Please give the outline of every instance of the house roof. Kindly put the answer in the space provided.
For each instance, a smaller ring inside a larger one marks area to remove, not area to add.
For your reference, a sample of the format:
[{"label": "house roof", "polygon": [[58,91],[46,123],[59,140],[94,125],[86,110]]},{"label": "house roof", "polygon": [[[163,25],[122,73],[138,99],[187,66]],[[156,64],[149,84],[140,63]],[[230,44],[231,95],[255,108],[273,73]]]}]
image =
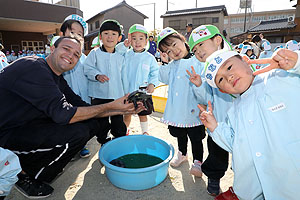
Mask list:
[{"label": "house roof", "polygon": [[161,18],[174,16],[185,15],[204,13],[220,12],[223,11],[225,16],[229,16],[228,15],[225,5],[219,5],[221,6],[204,7],[200,8],[186,9],[183,10],[167,11],[165,14],[161,15]]},{"label": "house roof", "polygon": [[120,7],[125,6],[135,12],[144,17],[144,19],[147,19],[148,17],[134,8],[128,4],[127,4],[125,0],[123,0],[123,1],[115,6],[108,9],[102,11],[94,16],[87,20],[86,20],[88,24],[89,22],[89,21],[101,15],[103,15],[108,12],[116,8]]},{"label": "house roof", "polygon": [[282,29],[291,29],[297,26],[296,25],[294,22],[288,22],[288,18],[284,18],[282,19],[270,20],[266,20],[262,21],[257,25],[249,29],[248,32],[257,32],[268,31]]}]

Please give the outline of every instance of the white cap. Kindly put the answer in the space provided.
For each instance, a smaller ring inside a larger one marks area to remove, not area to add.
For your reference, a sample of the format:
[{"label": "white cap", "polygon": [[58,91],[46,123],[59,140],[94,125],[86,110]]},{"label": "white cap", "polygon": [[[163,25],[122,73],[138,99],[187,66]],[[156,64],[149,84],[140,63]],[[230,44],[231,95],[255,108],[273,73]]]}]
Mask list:
[{"label": "white cap", "polygon": [[246,54],[247,50],[250,50],[254,48],[250,45],[244,45],[242,48],[241,52],[239,53],[244,54]]},{"label": "white cap", "polygon": [[293,40],[289,40],[286,44],[285,48],[290,50],[294,51],[298,50],[298,45],[297,41]]},{"label": "white cap", "polygon": [[72,14],[68,16],[64,19],[64,21],[71,20],[75,20],[79,22],[82,26],[84,30],[84,35],[86,34],[87,30],[87,24],[83,19],[82,17],[76,14]]},{"label": "white cap", "polygon": [[217,88],[217,86],[215,82],[215,78],[217,73],[219,69],[225,61],[232,57],[236,55],[240,55],[238,53],[234,51],[222,50],[218,50],[212,54],[206,59],[205,68],[205,78],[208,84],[213,87]]},{"label": "white cap", "polygon": [[99,37],[97,36],[93,39],[91,47],[96,47],[94,46],[100,45]]},{"label": "white cap", "polygon": [[262,47],[263,47],[265,51],[270,51],[271,49],[271,45],[269,41],[266,41],[262,43]]}]

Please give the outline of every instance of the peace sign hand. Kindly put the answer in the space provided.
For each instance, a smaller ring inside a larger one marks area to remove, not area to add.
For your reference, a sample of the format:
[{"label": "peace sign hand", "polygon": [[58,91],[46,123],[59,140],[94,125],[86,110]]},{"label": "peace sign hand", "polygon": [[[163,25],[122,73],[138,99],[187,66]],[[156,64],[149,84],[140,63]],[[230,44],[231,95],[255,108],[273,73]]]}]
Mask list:
[{"label": "peace sign hand", "polygon": [[201,76],[195,72],[195,70],[193,66],[191,66],[192,72],[192,73],[188,70],[186,70],[186,71],[190,77],[189,79],[195,86],[200,87],[202,83]]},{"label": "peace sign hand", "polygon": [[217,126],[217,122],[213,114],[212,109],[212,105],[210,101],[208,103],[208,111],[204,110],[206,109],[204,108],[200,105],[198,105],[198,107],[200,110],[200,112],[199,117],[203,124],[212,132],[214,131]]},{"label": "peace sign hand", "polygon": [[267,72],[273,69],[279,68],[281,69],[288,70],[294,67],[298,59],[298,57],[297,53],[287,49],[281,49],[273,53],[273,55],[272,58],[263,59],[251,60],[248,61],[248,64],[270,64],[264,68],[253,73],[253,75],[257,75],[262,73]]}]

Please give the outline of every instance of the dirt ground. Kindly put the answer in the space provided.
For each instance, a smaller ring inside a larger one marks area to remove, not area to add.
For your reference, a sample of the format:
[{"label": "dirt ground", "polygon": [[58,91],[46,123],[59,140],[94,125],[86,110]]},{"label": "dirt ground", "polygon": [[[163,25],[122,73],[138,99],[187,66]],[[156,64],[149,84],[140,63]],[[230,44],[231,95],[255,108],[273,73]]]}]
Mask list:
[{"label": "dirt ground", "polygon": [[[105,200],[114,200],[118,199],[125,200],[130,200],[134,199],[139,200],[173,199],[183,200],[181,199],[196,200],[214,200],[206,191],[207,178],[204,174],[202,178],[195,178],[189,174],[189,169],[192,163],[192,156],[189,157],[189,162],[185,162],[182,166],[175,168],[169,167],[169,173],[167,177],[162,183],[155,187],[147,190],[137,191],[129,191],[118,188],[110,183],[105,174],[105,167],[100,164],[98,157],[98,153],[100,146],[94,137],[87,145],[92,154],[89,158],[79,158],[67,165],[63,174],[54,181],[51,185],[54,189],[53,194],[46,200],[90,200],[94,199]],[[175,138],[170,135],[166,125],[160,122],[162,115],[161,113],[154,113],[148,117],[150,135],[154,136],[167,141],[173,145],[175,149],[175,154],[177,151],[177,142]],[[221,180],[221,187],[222,191],[226,191],[233,184],[233,171],[229,168],[224,176]],[[138,117],[133,115],[130,127],[131,134],[141,134]],[[5,199],[10,200],[24,200],[28,198],[21,195],[14,187],[10,195]],[[204,160],[207,156],[206,137],[203,141],[205,149],[204,150]],[[188,155],[192,155],[190,145],[189,143]]]}]

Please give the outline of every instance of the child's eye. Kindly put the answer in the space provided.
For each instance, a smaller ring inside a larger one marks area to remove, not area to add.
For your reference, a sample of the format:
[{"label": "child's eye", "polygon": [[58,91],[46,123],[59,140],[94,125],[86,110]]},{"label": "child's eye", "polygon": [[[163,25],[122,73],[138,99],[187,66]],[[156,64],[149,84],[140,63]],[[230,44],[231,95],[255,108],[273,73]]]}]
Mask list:
[{"label": "child's eye", "polygon": [[219,84],[222,82],[223,78],[220,78],[219,80]]},{"label": "child's eye", "polygon": [[173,47],[176,46],[176,43],[173,43]]},{"label": "child's eye", "polygon": [[169,50],[165,52],[168,54],[170,54],[172,52]]},{"label": "child's eye", "polygon": [[231,64],[227,69],[227,70],[231,70],[232,66]]}]

